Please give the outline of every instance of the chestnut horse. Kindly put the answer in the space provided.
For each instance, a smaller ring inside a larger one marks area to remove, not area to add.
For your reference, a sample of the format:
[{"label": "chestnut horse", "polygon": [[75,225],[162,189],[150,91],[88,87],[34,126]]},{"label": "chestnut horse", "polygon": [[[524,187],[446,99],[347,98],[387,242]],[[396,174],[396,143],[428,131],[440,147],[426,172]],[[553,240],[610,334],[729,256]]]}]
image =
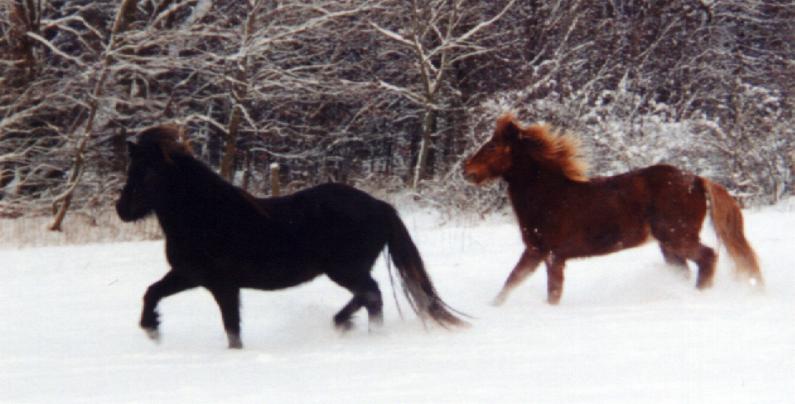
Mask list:
[{"label": "chestnut horse", "polygon": [[127,180],[116,206],[119,217],[126,222],[137,220],[151,214],[156,215],[165,235],[166,257],[171,267],[167,274],[148,288],[144,296],[140,324],[151,338],[159,339],[157,305],[161,299],[194,287],[204,287],[210,291],[220,309],[230,348],[241,348],[239,304],[240,287],[270,290],[286,288],[303,283],[323,274],[352,293],[353,297],[334,317],[334,323],[341,331],[351,328],[351,316],[362,307],[367,310],[370,324],[378,326],[382,321],[382,295],[370,272],[380,252],[387,246],[410,305],[423,320],[430,319],[444,326],[465,325],[463,321],[456,317],[438,295],[424,267],[421,257],[404,224],[392,206],[361,191],[341,184],[325,184],[279,198],[256,198],[227,182],[192,155],[188,147],[180,141],[178,128],[162,126],[145,130],[138,135],[136,143],[128,142],[130,160]]},{"label": "chestnut horse", "polygon": [[737,203],[722,186],[669,165],[656,165],[609,177],[586,178],[583,162],[579,159],[576,141],[567,135],[554,133],[546,126],[538,124],[523,126],[509,113],[498,118],[493,136],[465,163],[464,175],[476,184],[502,176],[508,184],[509,197],[518,220],[525,249],[495,300],[495,304],[503,303],[511,291],[532,273],[541,261],[546,262],[548,301],[552,305],[560,302],[564,280],[564,266],[567,259],[605,254],[640,245],[652,237],[657,240],[667,263],[687,269],[687,260],[694,261],[698,268],[696,288],[703,289],[712,285],[717,257],[715,251],[701,243],[699,234],[708,209],[717,235],[734,261],[738,272],[746,274],[753,285],[762,284],[762,278],[755,254],[744,236],[742,215]]}]

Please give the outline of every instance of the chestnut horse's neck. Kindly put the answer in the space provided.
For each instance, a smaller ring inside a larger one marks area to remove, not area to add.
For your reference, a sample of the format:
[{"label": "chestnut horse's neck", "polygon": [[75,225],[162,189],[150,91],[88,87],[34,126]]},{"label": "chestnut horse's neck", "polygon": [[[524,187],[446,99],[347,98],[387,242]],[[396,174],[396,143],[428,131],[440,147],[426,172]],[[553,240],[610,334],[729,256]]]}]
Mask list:
[{"label": "chestnut horse's neck", "polygon": [[564,173],[554,170],[545,169],[536,165],[527,165],[523,166],[515,166],[503,176],[509,187],[509,192],[514,193],[536,193],[541,191],[552,192],[578,183],[566,177]]},{"label": "chestnut horse's neck", "polygon": [[[521,221],[530,220],[541,220],[537,215],[542,215],[549,210],[549,204],[557,204],[568,195],[570,189],[580,186],[584,183],[574,181],[566,177],[563,173],[532,166],[513,169],[504,175],[508,188],[509,197],[514,210]],[[522,223],[527,226],[530,223]]]}]

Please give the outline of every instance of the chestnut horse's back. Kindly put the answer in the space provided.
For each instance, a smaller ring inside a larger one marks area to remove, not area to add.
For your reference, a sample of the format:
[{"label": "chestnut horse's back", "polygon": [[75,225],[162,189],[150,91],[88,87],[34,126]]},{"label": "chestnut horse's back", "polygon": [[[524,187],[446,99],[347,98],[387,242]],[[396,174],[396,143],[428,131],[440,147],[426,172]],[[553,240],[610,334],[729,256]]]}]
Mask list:
[{"label": "chestnut horse's back", "polygon": [[[661,164],[650,166],[640,170],[649,190],[652,215],[651,222],[654,229],[656,220],[674,221],[678,223],[664,223],[667,227],[666,231],[673,230],[687,226],[691,231],[700,232],[701,227],[708,210],[706,190],[701,178],[671,165]],[[660,237],[655,233],[655,237]]]}]

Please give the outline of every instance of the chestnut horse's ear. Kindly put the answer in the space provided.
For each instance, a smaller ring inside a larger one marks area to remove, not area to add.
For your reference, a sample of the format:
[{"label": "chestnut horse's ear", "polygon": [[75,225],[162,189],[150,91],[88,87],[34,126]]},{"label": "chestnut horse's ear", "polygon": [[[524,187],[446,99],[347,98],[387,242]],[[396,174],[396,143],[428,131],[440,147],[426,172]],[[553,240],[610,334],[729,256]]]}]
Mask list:
[{"label": "chestnut horse's ear", "polygon": [[517,126],[515,122],[511,121],[504,128],[504,135],[506,139],[511,140],[517,140],[519,137],[521,129]]},{"label": "chestnut horse's ear", "polygon": [[500,116],[497,120],[495,131],[495,136],[509,141],[517,140],[522,129],[516,124],[515,118],[513,114],[508,113]]}]

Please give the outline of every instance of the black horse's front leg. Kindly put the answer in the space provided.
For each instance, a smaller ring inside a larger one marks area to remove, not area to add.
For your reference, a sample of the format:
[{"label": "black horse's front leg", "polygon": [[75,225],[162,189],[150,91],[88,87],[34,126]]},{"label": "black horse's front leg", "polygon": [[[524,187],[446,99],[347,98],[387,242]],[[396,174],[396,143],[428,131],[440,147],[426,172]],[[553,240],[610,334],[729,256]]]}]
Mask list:
[{"label": "black horse's front leg", "polygon": [[224,326],[228,339],[229,349],[242,349],[242,341],[240,335],[240,325],[239,302],[240,289],[238,287],[223,285],[225,286],[216,286],[208,287],[216,301],[220,309]]},{"label": "black horse's front leg", "polygon": [[154,340],[159,340],[160,335],[158,330],[159,322],[158,314],[156,310],[158,304],[161,299],[180,292],[197,286],[195,283],[179,275],[173,270],[165,275],[162,279],[149,286],[143,298],[143,307],[141,316],[140,325],[146,332],[149,337]]}]

